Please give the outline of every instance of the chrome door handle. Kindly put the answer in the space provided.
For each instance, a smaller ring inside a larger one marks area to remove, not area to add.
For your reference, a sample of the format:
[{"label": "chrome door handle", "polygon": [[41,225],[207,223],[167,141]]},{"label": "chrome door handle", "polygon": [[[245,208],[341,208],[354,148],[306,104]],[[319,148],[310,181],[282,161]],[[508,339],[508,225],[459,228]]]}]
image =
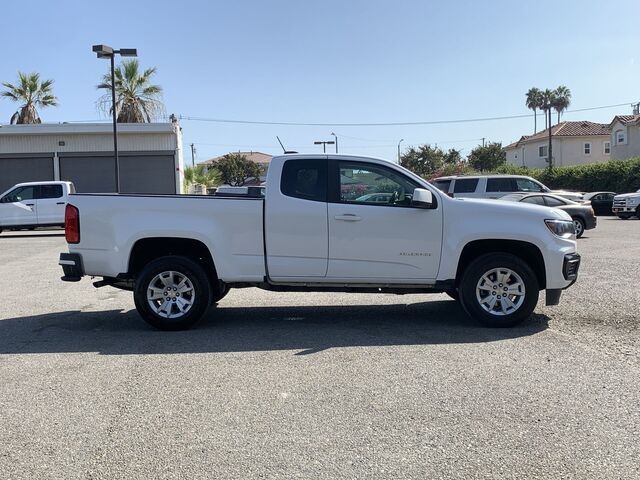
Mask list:
[{"label": "chrome door handle", "polygon": [[360,221],[361,217],[354,214],[343,214],[341,215],[337,215],[333,218],[337,220],[348,221]]}]

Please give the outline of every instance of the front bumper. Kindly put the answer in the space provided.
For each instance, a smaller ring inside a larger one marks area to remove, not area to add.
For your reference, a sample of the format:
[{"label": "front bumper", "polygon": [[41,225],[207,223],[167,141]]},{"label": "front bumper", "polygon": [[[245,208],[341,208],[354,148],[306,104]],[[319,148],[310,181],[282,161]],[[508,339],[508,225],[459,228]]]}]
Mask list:
[{"label": "front bumper", "polygon": [[616,214],[621,213],[628,213],[632,214],[635,213],[638,207],[636,206],[616,206],[612,207],[612,212]]},{"label": "front bumper", "polygon": [[80,281],[84,273],[81,256],[79,254],[69,253],[61,253],[60,255],[58,264],[62,267],[64,275],[60,279],[64,281],[75,282]]},{"label": "front bumper", "polygon": [[561,289],[546,289],[546,293],[545,304],[548,306],[557,305],[559,304],[562,290],[568,288],[574,284],[577,279],[581,258],[578,253],[565,254],[563,265],[563,269],[562,269],[564,278],[570,282],[567,286]]}]

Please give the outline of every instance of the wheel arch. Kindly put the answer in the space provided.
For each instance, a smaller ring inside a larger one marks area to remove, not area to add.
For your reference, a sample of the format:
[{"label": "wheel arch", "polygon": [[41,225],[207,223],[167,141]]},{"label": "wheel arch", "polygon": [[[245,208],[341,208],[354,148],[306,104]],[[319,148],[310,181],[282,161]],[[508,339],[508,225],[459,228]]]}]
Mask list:
[{"label": "wheel arch", "polygon": [[174,237],[149,237],[140,239],[133,244],[129,257],[127,274],[134,279],[148,263],[158,258],[173,255],[186,257],[202,265],[212,285],[216,285],[218,281],[217,273],[213,257],[209,249],[202,241],[190,238]]},{"label": "wheel arch", "polygon": [[535,273],[541,290],[546,288],[546,272],[544,258],[539,248],[535,245],[529,242],[517,240],[497,239],[484,239],[482,240],[475,240],[466,244],[462,250],[457,266],[455,284],[458,286],[463,273],[466,268],[475,258],[488,253],[509,253],[525,261]]}]

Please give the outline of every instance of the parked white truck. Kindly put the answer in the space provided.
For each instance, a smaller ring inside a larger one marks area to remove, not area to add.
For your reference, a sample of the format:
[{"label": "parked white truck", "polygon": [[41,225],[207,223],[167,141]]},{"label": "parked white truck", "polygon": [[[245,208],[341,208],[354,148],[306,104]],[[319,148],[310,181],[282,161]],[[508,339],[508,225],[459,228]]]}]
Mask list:
[{"label": "parked white truck", "polygon": [[622,194],[616,195],[613,199],[612,212],[620,218],[626,220],[635,215],[640,220],[640,189],[633,193]]},{"label": "parked white truck", "polygon": [[[66,213],[66,236],[70,252],[59,255],[65,281],[79,281],[83,275],[104,277],[95,283],[96,287],[108,285],[133,291],[136,309],[147,322],[160,329],[173,330],[190,327],[232,288],[255,287],[276,291],[301,291],[389,293],[447,293],[458,300],[469,315],[490,326],[513,326],[529,316],[536,306],[540,290],[546,289],[546,304],[558,304],[561,292],[576,280],[580,263],[571,216],[560,210],[529,204],[470,199],[453,199],[403,167],[379,159],[338,155],[295,155],[274,156],[270,165],[264,197],[259,191],[253,196],[206,196],[83,194],[72,195]],[[390,193],[386,202],[370,200],[370,193]]]},{"label": "parked white truck", "polygon": [[65,207],[69,194],[75,192],[74,186],[71,182],[61,181],[47,181],[43,182],[34,182],[22,183],[15,185],[0,195],[0,231],[15,229],[34,229],[40,227],[64,226]]}]

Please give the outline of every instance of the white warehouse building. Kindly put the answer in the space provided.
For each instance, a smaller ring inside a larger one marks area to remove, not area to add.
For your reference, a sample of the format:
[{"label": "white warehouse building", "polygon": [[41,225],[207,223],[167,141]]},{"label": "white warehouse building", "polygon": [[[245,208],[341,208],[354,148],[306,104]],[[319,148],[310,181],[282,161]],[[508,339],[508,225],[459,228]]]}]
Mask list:
[{"label": "white warehouse building", "polygon": [[[59,180],[73,182],[78,192],[110,193],[116,191],[116,169],[113,151],[113,128],[111,123],[63,123],[59,124],[0,125],[0,193],[19,182]],[[144,193],[167,194],[181,193],[183,177],[183,156],[181,127],[176,121],[169,123],[118,124],[118,144],[120,179],[120,192],[125,193]]]}]

